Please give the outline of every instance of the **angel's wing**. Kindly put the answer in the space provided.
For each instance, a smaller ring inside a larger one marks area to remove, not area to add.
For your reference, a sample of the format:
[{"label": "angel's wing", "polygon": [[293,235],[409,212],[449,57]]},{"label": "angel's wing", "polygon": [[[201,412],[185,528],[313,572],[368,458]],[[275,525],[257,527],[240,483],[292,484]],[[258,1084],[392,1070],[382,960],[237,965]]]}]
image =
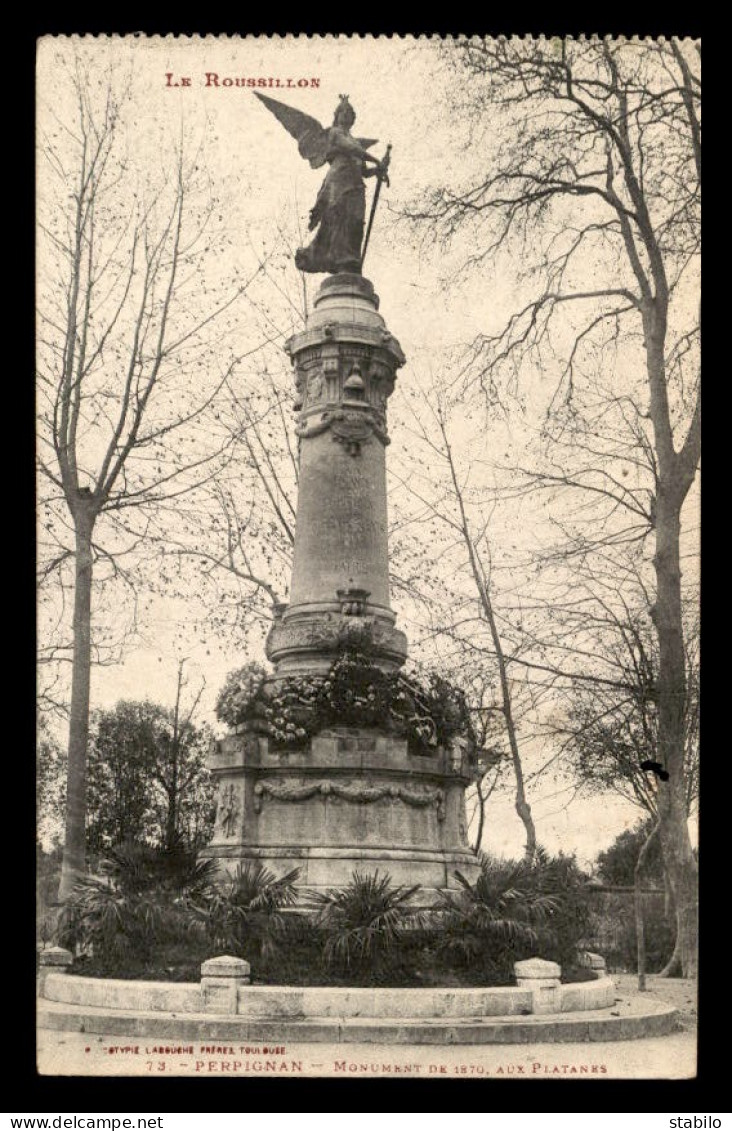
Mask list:
[{"label": "angel's wing", "polygon": [[323,128],[316,119],[301,111],[255,91],[254,93],[275,116],[286,129],[297,141],[300,154],[309,161],[312,168],[318,168],[325,163],[326,158],[328,130]]}]

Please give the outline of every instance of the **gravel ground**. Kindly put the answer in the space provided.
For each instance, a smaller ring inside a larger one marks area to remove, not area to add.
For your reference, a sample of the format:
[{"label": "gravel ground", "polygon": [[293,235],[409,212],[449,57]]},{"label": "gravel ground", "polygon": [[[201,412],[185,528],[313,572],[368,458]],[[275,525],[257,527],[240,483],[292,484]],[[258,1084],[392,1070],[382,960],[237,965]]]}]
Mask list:
[{"label": "gravel ground", "polygon": [[637,974],[612,975],[618,990],[618,996],[623,1000],[631,996],[638,999],[649,998],[671,1005],[679,1011],[681,1031],[696,1031],[697,1019],[697,990],[695,981],[685,979],[661,978],[653,976],[647,976],[647,989],[644,994],[638,992]]}]

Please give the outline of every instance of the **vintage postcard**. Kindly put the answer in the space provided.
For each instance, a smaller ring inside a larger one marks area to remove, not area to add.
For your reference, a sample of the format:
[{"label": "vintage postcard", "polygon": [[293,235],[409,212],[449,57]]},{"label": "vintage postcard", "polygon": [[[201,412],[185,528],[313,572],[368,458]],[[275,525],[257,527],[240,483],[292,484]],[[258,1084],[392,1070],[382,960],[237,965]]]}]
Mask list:
[{"label": "vintage postcard", "polygon": [[688,39],[173,36],[44,36],[37,46],[38,774],[38,1071],[44,1075],[604,1079],[696,1076],[700,370],[700,44]]}]

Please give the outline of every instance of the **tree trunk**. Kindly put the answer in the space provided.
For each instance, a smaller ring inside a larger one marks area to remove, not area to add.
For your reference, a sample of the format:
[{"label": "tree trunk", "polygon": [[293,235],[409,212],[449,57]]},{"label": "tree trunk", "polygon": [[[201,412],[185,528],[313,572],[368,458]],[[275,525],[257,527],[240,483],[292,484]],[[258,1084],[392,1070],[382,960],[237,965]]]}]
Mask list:
[{"label": "tree trunk", "polygon": [[67,900],[75,883],[85,873],[86,855],[85,832],[86,808],[86,773],[89,719],[91,656],[92,535],[93,519],[85,515],[76,518],[75,575],[73,630],[73,659],[68,752],[65,839],[59,895],[60,902]]},{"label": "tree trunk", "polygon": [[526,834],[525,859],[528,863],[532,863],[537,852],[537,841],[536,830],[531,809],[526,797],[522,768],[520,762],[514,757],[514,767],[517,786],[516,790],[515,807],[517,813],[524,826]]},{"label": "tree trunk", "polygon": [[444,422],[440,417],[440,424],[455,494],[461,517],[460,530],[468,552],[469,561],[484,615],[489,627],[499,671],[502,699],[501,709],[505,720],[516,783],[515,809],[526,831],[525,858],[529,864],[533,861],[537,848],[536,830],[530,806],[527,800],[523,770],[517,735],[512,712],[512,699],[506,659],[493,610],[488,581],[476,546],[472,538],[462,493],[459,484]]},{"label": "tree trunk", "polygon": [[644,925],[643,898],[640,875],[638,869],[640,858],[637,863],[634,878],[634,904],[636,935],[636,944],[638,987],[639,992],[646,991],[646,955]]},{"label": "tree trunk", "polygon": [[634,871],[634,899],[637,951],[638,988],[640,992],[646,990],[646,957],[643,904],[642,877],[642,870],[651,843],[659,831],[659,824],[656,823],[640,849]]},{"label": "tree trunk", "polygon": [[656,513],[656,552],[654,560],[657,583],[657,591],[653,617],[659,643],[658,708],[658,736],[659,760],[669,774],[668,781],[658,781],[658,810],[664,859],[671,886],[676,915],[678,968],[667,968],[668,973],[680,972],[684,977],[695,977],[697,958],[697,868],[690,843],[684,771],[686,674],[681,602],[680,539],[680,516],[683,494],[669,476],[661,475],[659,485]]},{"label": "tree trunk", "polygon": [[[667,922],[672,919],[676,924],[676,916],[672,884],[668,869],[664,861],[663,873],[664,891],[664,916]],[[658,973],[659,978],[677,974],[681,971],[680,958],[680,942],[678,929],[675,934],[673,951],[667,963]]]},{"label": "tree trunk", "polygon": [[664,903],[664,917],[668,922],[674,913],[673,897],[670,880],[667,867],[664,860],[663,865]]},{"label": "tree trunk", "polygon": [[525,861],[531,865],[536,854],[537,846],[536,829],[531,809],[527,799],[523,769],[513,717],[511,695],[505,659],[492,610],[490,605],[490,626],[498,661],[503,703],[502,707],[506,723],[516,784],[515,803],[516,812],[523,824],[526,834]]},{"label": "tree trunk", "polygon": [[165,845],[167,849],[171,849],[176,841],[177,835],[177,781],[174,773],[174,782],[173,787],[168,795],[168,805],[166,817],[165,840]]},{"label": "tree trunk", "polygon": [[484,828],[485,816],[485,808],[486,800],[482,788],[482,779],[478,779],[476,785],[478,800],[478,828],[476,834],[475,843],[472,850],[478,855],[480,853]]},{"label": "tree trunk", "polygon": [[[516,730],[512,712],[512,699],[506,659],[493,610],[487,582],[483,573],[474,544],[466,532],[466,541],[469,549],[471,565],[478,589],[484,614],[489,626],[499,671],[502,698],[501,709],[505,720],[516,784],[515,809],[524,826],[526,835],[525,852],[525,860],[530,864],[536,855],[537,845],[536,830],[531,809],[527,799],[523,769]],[[463,513],[463,529],[467,532],[467,521]]]},{"label": "tree trunk", "polygon": [[168,807],[166,816],[165,843],[167,849],[171,849],[176,839],[178,811],[178,786],[180,751],[180,707],[183,684],[183,667],[186,660],[180,660],[178,668],[176,696],[173,721],[173,730],[170,748],[171,756],[169,786],[167,790],[168,800]]},{"label": "tree trunk", "polygon": [[674,947],[671,957],[668,962],[659,973],[659,977],[679,976],[682,972],[681,959],[681,937],[677,931]]},{"label": "tree trunk", "polygon": [[502,696],[502,710],[505,720],[516,785],[515,802],[515,809],[524,826],[526,835],[525,852],[525,860],[530,864],[536,855],[537,845],[536,829],[531,809],[527,799],[523,769],[512,711],[511,692],[505,657],[487,588],[484,583],[481,588],[484,612],[488,621],[498,665]]}]

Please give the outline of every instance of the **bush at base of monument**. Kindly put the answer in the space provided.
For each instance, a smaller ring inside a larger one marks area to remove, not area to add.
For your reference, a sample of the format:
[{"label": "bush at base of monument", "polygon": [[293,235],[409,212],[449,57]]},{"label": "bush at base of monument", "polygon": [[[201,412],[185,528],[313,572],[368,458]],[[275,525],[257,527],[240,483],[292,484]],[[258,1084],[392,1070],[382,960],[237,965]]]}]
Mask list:
[{"label": "bush at base of monument", "polygon": [[100,972],[122,976],[127,971],[136,973],[158,963],[163,952],[187,968],[190,964],[190,954],[208,950],[208,939],[191,905],[205,896],[215,879],[216,865],[210,861],[199,862],[197,853],[178,846],[171,848],[152,847],[141,843],[126,843],[111,849],[100,863],[98,874],[85,876],[77,883],[61,914],[58,940],[65,948],[86,952],[87,965],[98,966]]},{"label": "bush at base of monument", "polygon": [[91,975],[198,982],[201,961],[223,951],[240,955],[259,965],[275,956],[283,933],[280,911],[294,902],[297,869],[280,878],[261,865],[246,866],[222,884],[214,861],[198,862],[196,853],[131,843],[114,848],[100,864],[100,874],[87,876],[77,884],[65,906],[59,927],[58,942],[70,950],[82,952],[73,972]]},{"label": "bush at base of monument", "polygon": [[457,873],[460,889],[444,894],[438,910],[443,929],[436,945],[441,962],[459,969],[469,969],[491,982],[503,982],[512,971],[515,962],[538,954],[559,964],[565,972],[575,965],[578,946],[587,933],[590,921],[589,900],[585,877],[572,858],[560,854],[553,858],[540,848],[531,862],[494,859],[486,855],[481,857],[481,873],[473,885]]},{"label": "bush at base of monument", "polygon": [[280,941],[284,938],[284,922],[281,912],[296,902],[296,882],[301,871],[295,868],[280,878],[260,863],[249,863],[238,867],[234,875],[218,882],[206,892],[197,909],[213,951],[244,957],[252,964],[261,963],[277,956]]},{"label": "bush at base of monument", "polygon": [[410,901],[419,890],[419,885],[408,887],[394,885],[389,875],[363,874],[355,871],[349,884],[342,888],[312,894],[311,905],[314,909],[313,926],[324,934],[323,957],[325,967],[343,975],[351,973],[357,978],[382,976],[389,971],[411,925],[419,928],[426,918],[410,907]]},{"label": "bush at base of monument", "polygon": [[300,747],[325,727],[336,725],[371,726],[387,730],[407,739],[413,746],[426,753],[448,744],[457,735],[463,735],[474,749],[475,740],[463,692],[434,673],[421,679],[398,672],[384,672],[363,653],[345,650],[334,662],[327,674],[289,677],[274,685],[261,665],[251,664],[230,673],[217,701],[216,716],[231,727],[247,723],[267,734],[275,746]]},{"label": "bush at base of monument", "polygon": [[232,727],[236,726],[250,716],[266,681],[269,677],[269,673],[263,665],[256,662],[251,662],[229,673],[217,699],[216,714],[219,720]]},{"label": "bush at base of monument", "polygon": [[346,886],[307,898],[312,914],[287,913],[295,897],[296,873],[278,877],[259,864],[244,868],[222,887],[205,867],[172,868],[162,852],[143,846],[125,846],[104,863],[102,876],[85,879],[67,905],[61,941],[68,948],[80,947],[88,953],[74,963],[73,974],[198,982],[201,961],[223,950],[250,962],[255,983],[286,985],[476,986],[513,984],[513,962],[538,954],[562,964],[564,981],[592,976],[572,969],[575,952],[587,928],[587,894],[583,877],[570,858],[539,855],[533,864],[482,858],[481,874],[474,885],[463,881],[459,892],[448,894],[433,911],[413,911],[411,901],[419,889],[394,885],[387,874],[354,874]]}]

